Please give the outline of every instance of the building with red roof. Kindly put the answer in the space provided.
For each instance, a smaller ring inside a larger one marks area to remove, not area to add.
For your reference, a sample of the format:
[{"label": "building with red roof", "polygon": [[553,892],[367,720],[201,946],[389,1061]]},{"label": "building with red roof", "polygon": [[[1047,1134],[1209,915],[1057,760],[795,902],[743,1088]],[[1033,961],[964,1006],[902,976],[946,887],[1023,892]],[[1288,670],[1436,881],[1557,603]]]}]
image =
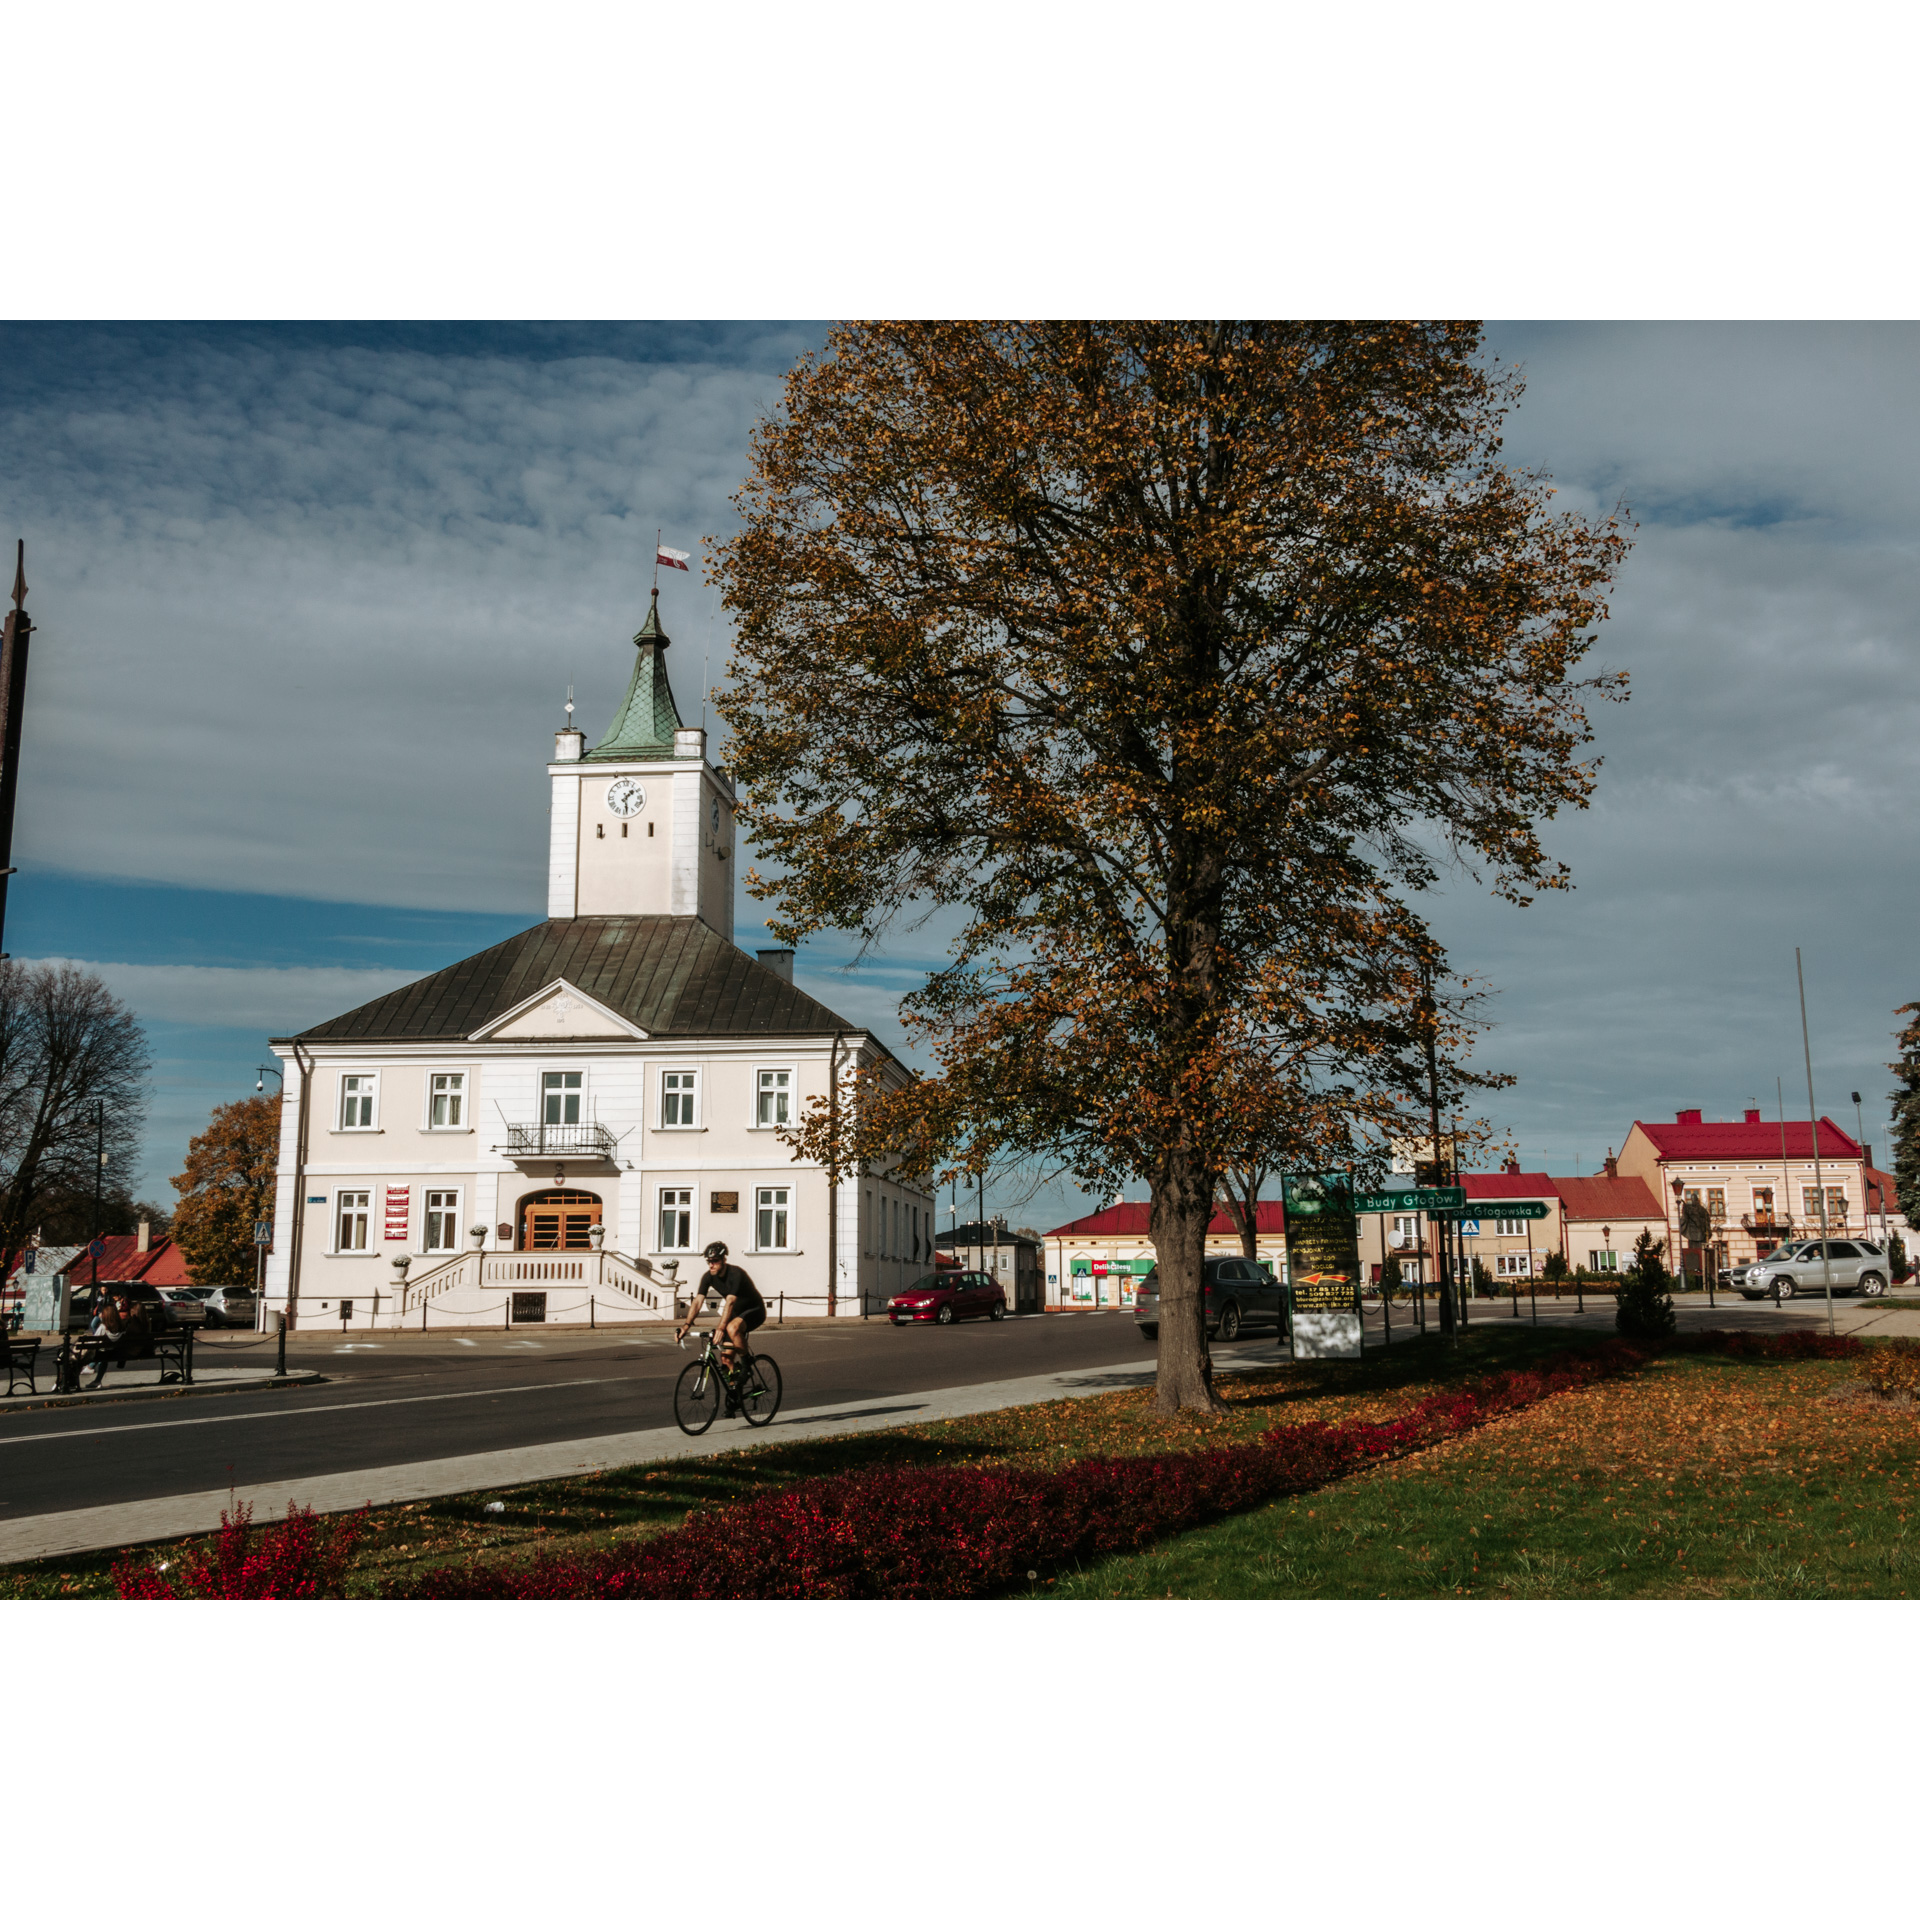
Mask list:
[{"label": "building with red roof", "polygon": [[[1132,1309],[1138,1279],[1153,1268],[1157,1256],[1149,1234],[1150,1208],[1147,1202],[1121,1202],[1049,1230],[1044,1236],[1048,1310]],[[1256,1258],[1281,1275],[1285,1254],[1282,1205],[1276,1200],[1259,1202],[1256,1208]],[[1222,1209],[1209,1222],[1205,1252],[1210,1256],[1243,1255],[1244,1247],[1237,1218]]]},{"label": "building with red roof", "polygon": [[[1746,1109],[1739,1121],[1705,1121],[1701,1109],[1685,1109],[1670,1123],[1635,1122],[1617,1159],[1619,1173],[1644,1181],[1661,1205],[1671,1243],[1678,1246],[1677,1211],[1687,1198],[1699,1197],[1713,1220],[1716,1261],[1722,1268],[1772,1252],[1783,1238],[1820,1234],[1824,1215],[1827,1232],[1868,1234],[1864,1151],[1856,1140],[1825,1115],[1816,1123],[1764,1118],[1759,1109]],[[1683,1249],[1688,1266],[1698,1265],[1693,1250]]]}]

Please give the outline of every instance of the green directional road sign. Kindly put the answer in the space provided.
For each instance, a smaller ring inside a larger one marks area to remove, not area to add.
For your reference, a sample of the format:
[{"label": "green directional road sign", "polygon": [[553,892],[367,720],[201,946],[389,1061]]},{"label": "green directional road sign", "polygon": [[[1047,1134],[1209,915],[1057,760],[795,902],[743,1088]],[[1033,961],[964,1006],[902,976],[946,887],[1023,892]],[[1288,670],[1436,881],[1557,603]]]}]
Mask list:
[{"label": "green directional road sign", "polygon": [[1463,1206],[1463,1217],[1473,1220],[1542,1220],[1548,1216],[1549,1208],[1544,1201],[1516,1201],[1512,1202],[1474,1202]]},{"label": "green directional road sign", "polygon": [[1464,1190],[1456,1186],[1427,1189],[1411,1189],[1398,1192],[1356,1195],[1353,1202],[1356,1213],[1394,1213],[1431,1212],[1443,1208],[1459,1208],[1464,1202]]}]

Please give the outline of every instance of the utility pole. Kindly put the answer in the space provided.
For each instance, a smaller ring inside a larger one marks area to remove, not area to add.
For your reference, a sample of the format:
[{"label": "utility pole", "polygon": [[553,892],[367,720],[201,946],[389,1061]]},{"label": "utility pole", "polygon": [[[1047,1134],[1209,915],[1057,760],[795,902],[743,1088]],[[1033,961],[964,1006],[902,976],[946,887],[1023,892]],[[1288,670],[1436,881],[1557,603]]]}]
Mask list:
[{"label": "utility pole", "polygon": [[[1431,1161],[1436,1186],[1448,1183],[1441,1157],[1437,1057],[1437,1012],[1429,975],[1426,979],[1421,1005],[1425,1061],[1428,1081]],[[1443,1334],[1453,1338],[1456,1333],[1456,1318],[1451,1289],[1451,1276],[1441,1271],[1436,1271]],[[1447,1265],[1447,1256],[1441,1251],[1453,1241],[1450,1227],[1443,1222],[1436,1238],[1436,1270]]]},{"label": "utility pole", "polygon": [[1828,1234],[1829,1228],[1827,1202],[1822,1161],[1818,1143],[1817,1120],[1804,989],[1804,974],[1800,949],[1796,947],[1796,967],[1803,1032],[1803,1051],[1808,1089],[1811,1141],[1820,1211],[1822,1270],[1827,1309],[1828,1331],[1831,1338],[1834,1332],[1834,1316]]},{"label": "utility pole", "polygon": [[16,801],[24,709],[24,694],[32,621],[25,611],[24,539],[17,542],[16,578],[13,587],[13,605],[0,632],[0,959],[4,959],[4,929],[8,882],[15,870],[11,862],[11,845]]},{"label": "utility pole", "polygon": [[98,1252],[104,1161],[104,1102],[96,1100],[96,1136],[95,1179],[89,1240],[94,1303],[96,1311],[99,1307],[98,1282]]}]

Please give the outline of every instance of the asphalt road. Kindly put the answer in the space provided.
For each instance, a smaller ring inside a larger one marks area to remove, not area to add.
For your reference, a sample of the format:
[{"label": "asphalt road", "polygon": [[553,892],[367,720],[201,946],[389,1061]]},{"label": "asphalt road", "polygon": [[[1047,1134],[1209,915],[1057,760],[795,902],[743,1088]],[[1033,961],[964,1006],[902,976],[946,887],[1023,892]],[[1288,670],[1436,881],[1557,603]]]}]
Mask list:
[{"label": "asphalt road", "polygon": [[[673,1425],[671,1387],[693,1350],[676,1348],[668,1333],[493,1336],[464,1340],[426,1336],[356,1342],[306,1336],[289,1343],[289,1364],[323,1371],[325,1383],[280,1391],[25,1410],[0,1418],[0,1519]],[[1025,1317],[941,1327],[850,1321],[763,1329],[754,1339],[782,1368],[786,1410],[1036,1375],[1151,1356],[1128,1315],[1100,1313]],[[207,1382],[226,1364],[258,1365],[264,1353],[246,1336],[224,1344],[216,1334],[196,1354],[196,1378]]]}]

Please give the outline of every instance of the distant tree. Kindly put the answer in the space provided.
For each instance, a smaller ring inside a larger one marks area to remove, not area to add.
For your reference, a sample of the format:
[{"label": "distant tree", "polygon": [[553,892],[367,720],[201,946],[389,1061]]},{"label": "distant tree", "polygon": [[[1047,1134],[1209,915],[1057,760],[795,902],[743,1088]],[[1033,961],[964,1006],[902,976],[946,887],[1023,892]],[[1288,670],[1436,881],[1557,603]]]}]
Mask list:
[{"label": "distant tree", "polygon": [[[37,1231],[43,1246],[83,1244],[95,1229],[95,1202],[92,1187],[59,1187],[42,1193],[34,1208],[29,1230]],[[104,1235],[125,1235],[135,1232],[141,1219],[147,1220],[156,1236],[168,1233],[170,1216],[168,1207],[134,1197],[121,1182],[102,1191],[97,1218],[97,1231]]]},{"label": "distant tree", "polygon": [[715,567],[738,628],[734,671],[722,696],[748,831],[774,871],[747,876],[783,944],[832,926],[867,944],[916,913],[952,915],[951,963],[901,1005],[937,1070],[870,1098],[871,1154],[897,1150],[909,1175],[936,1177],[963,1137],[969,1167],[987,1153],[1052,1154],[1086,1187],[1145,1183],[1161,1283],[1156,1402],[1162,1415],[1215,1404],[1203,1354],[1202,1259],[1233,1130],[1221,1093],[1266,1060],[1323,1059],[1341,1080],[1352,1021],[1377,994],[1380,956],[1408,956],[1422,928],[1407,902],[1459,860],[1515,900],[1565,883],[1535,824],[1585,802],[1595,778],[1584,699],[1620,692],[1618,677],[1577,679],[1626,541],[1619,525],[1562,512],[1545,477],[1502,462],[1501,419],[1519,384],[1489,362],[1472,323],[1040,322],[845,324],[788,375],[782,406],[757,429],[738,532]]},{"label": "distant tree", "polygon": [[1559,1288],[1571,1280],[1571,1271],[1565,1254],[1558,1249],[1549,1251],[1543,1264],[1541,1279],[1553,1287],[1557,1297]]},{"label": "distant tree", "polygon": [[5,1270],[35,1232],[53,1225],[70,1232],[79,1208],[90,1205],[97,1178],[105,1193],[128,1192],[137,1160],[150,1050],[136,1019],[98,977],[75,965],[0,961],[0,1189],[0,1270]]},{"label": "distant tree", "polygon": [[1891,1105],[1892,1171],[1901,1210],[1909,1221],[1920,1221],[1920,1003],[1910,1003],[1895,1010],[1899,1014],[1913,1016],[1896,1037],[1901,1057],[1889,1065],[1897,1083]]},{"label": "distant tree", "polygon": [[1888,1256],[1891,1279],[1895,1285],[1905,1285],[1911,1268],[1903,1237],[1897,1228],[1890,1232],[1888,1247]]},{"label": "distant tree", "polygon": [[1380,1288],[1382,1297],[1390,1303],[1397,1297],[1402,1285],[1401,1259],[1398,1253],[1389,1251],[1383,1264]]},{"label": "distant tree", "polygon": [[1659,1338],[1675,1332],[1676,1321],[1664,1259],[1664,1242],[1656,1240],[1650,1229],[1643,1230],[1633,1246],[1633,1265],[1621,1276],[1617,1299],[1616,1326],[1623,1335],[1635,1338]]},{"label": "distant tree", "polygon": [[1481,1258],[1475,1256],[1471,1259],[1470,1278],[1475,1296],[1484,1298],[1493,1297],[1492,1275]]},{"label": "distant tree", "polygon": [[198,1284],[252,1288],[258,1263],[253,1229],[258,1221],[272,1218],[279,1146],[281,1096],[266,1093],[215,1108],[209,1127],[190,1142],[184,1170],[171,1180],[181,1197],[174,1214],[173,1233]]}]

